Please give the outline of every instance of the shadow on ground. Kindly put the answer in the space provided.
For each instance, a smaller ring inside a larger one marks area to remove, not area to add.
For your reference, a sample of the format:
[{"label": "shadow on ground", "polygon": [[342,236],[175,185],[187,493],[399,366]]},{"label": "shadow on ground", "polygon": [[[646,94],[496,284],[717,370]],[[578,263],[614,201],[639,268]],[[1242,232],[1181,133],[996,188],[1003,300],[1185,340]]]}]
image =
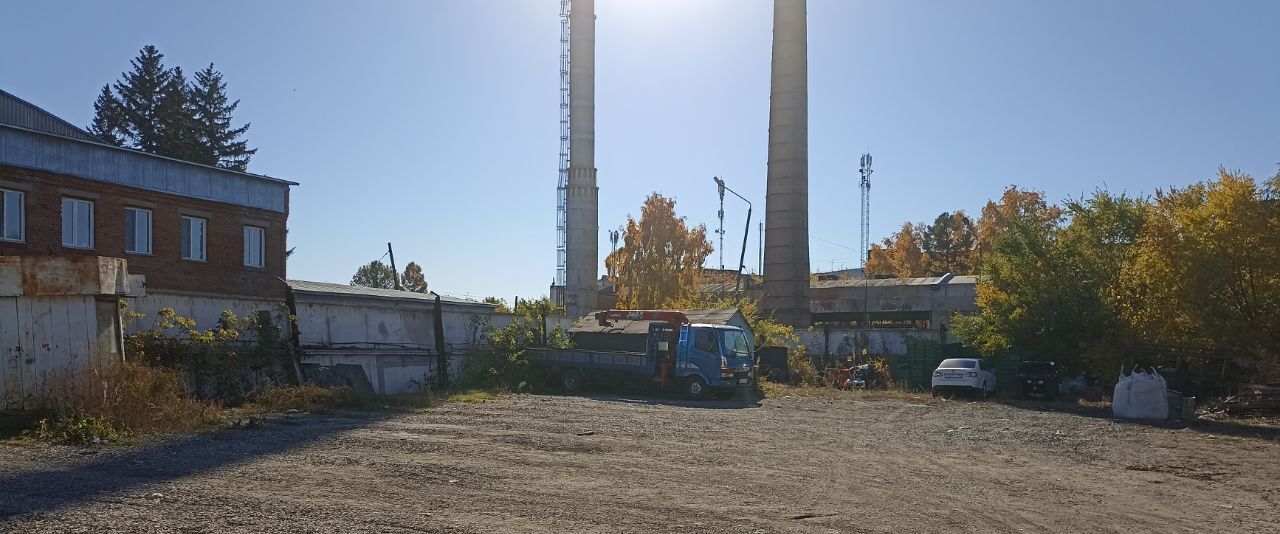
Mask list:
[{"label": "shadow on ground", "polygon": [[1051,400],[1029,400],[1001,396],[990,400],[1016,408],[1042,412],[1067,413],[1088,417],[1112,420],[1118,423],[1156,428],[1185,429],[1213,434],[1265,439],[1280,442],[1280,428],[1265,426],[1256,426],[1234,421],[1213,421],[1201,419],[1154,421],[1120,419],[1113,417],[1110,406],[1082,406],[1073,399]]},{"label": "shadow on ground", "polygon": [[0,521],[45,512],[156,484],[165,483],[301,448],[348,431],[377,424],[397,414],[388,412],[344,412],[327,415],[299,415],[268,418],[252,428],[223,430],[172,438],[149,444],[127,448],[87,449],[59,446],[52,449],[66,456],[45,462],[57,466],[31,470],[16,470],[12,467],[0,466]]},{"label": "shadow on ground", "polygon": [[667,397],[632,395],[590,395],[586,397],[596,401],[657,406],[670,406],[701,409],[739,409],[757,408],[762,405],[756,396],[744,400],[737,397],[726,399],[691,400],[674,397]]}]

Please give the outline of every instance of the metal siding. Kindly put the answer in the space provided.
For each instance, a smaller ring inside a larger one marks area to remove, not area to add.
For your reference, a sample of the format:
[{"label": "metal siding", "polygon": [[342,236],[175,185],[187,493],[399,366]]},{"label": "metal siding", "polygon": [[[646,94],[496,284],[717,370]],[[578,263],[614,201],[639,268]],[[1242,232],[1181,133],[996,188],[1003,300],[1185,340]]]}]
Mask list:
[{"label": "metal siding", "polygon": [[0,163],[179,195],[280,212],[285,212],[288,182],[213,168],[104,145],[78,141],[0,126]]},{"label": "metal siding", "polygon": [[43,339],[43,329],[39,329],[36,322],[39,317],[39,305],[30,298],[18,298],[18,322],[20,330],[21,356],[19,373],[20,377],[20,390],[15,393],[20,402],[26,403],[30,390],[36,386],[35,361],[39,358],[36,348]]},{"label": "metal siding", "polygon": [[33,105],[5,92],[0,91],[0,124],[7,124],[96,143],[102,143],[99,139],[79,128]]},{"label": "metal siding", "polygon": [[12,409],[18,407],[22,401],[20,392],[22,391],[21,371],[23,364],[18,313],[18,298],[0,298],[0,410]]}]

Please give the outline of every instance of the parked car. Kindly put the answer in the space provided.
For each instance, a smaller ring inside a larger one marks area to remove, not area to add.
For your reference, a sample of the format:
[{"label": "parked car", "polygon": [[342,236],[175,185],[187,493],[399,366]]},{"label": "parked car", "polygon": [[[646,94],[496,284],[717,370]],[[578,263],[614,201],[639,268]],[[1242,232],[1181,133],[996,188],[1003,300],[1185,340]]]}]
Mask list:
[{"label": "parked car", "polygon": [[1037,397],[1046,398],[1053,398],[1059,391],[1060,376],[1055,362],[1037,361],[1023,361],[1019,367],[1018,381],[1020,397],[1025,398]]},{"label": "parked car", "polygon": [[932,380],[932,392],[935,396],[950,391],[964,391],[973,393],[977,398],[984,398],[996,389],[996,377],[989,364],[980,359],[974,358],[953,358],[942,361],[934,372]]}]

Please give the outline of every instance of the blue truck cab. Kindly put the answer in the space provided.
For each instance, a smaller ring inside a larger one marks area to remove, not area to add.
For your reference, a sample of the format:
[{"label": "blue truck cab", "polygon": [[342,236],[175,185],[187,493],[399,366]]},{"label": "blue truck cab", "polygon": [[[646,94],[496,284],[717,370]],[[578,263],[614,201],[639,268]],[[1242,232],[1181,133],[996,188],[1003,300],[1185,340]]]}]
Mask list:
[{"label": "blue truck cab", "polygon": [[643,385],[676,390],[691,398],[700,399],[712,393],[730,393],[739,388],[748,389],[754,386],[755,353],[752,341],[745,331],[735,326],[690,323],[678,320],[684,315],[668,312],[627,312],[629,318],[649,321],[642,352],[636,351],[582,347],[570,349],[530,348],[525,351],[525,357],[531,362],[555,368],[566,390],[576,390],[588,383]]},{"label": "blue truck cab", "polygon": [[702,397],[707,393],[704,388],[719,390],[750,386],[752,382],[752,371],[754,364],[754,352],[751,341],[743,330],[732,326],[701,324],[681,325],[676,352],[675,376],[684,394],[694,398]]}]

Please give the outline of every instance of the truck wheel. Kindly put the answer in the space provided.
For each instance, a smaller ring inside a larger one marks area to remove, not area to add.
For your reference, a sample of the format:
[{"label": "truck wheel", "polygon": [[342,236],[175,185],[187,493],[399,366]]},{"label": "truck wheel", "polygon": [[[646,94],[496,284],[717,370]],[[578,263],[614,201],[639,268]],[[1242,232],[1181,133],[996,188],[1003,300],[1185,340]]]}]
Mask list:
[{"label": "truck wheel", "polygon": [[582,386],[582,372],[576,369],[570,369],[564,371],[562,374],[562,384],[565,390],[573,392],[579,391]]},{"label": "truck wheel", "polygon": [[698,400],[705,397],[708,389],[704,381],[699,376],[691,376],[684,382],[684,393],[691,399]]}]

